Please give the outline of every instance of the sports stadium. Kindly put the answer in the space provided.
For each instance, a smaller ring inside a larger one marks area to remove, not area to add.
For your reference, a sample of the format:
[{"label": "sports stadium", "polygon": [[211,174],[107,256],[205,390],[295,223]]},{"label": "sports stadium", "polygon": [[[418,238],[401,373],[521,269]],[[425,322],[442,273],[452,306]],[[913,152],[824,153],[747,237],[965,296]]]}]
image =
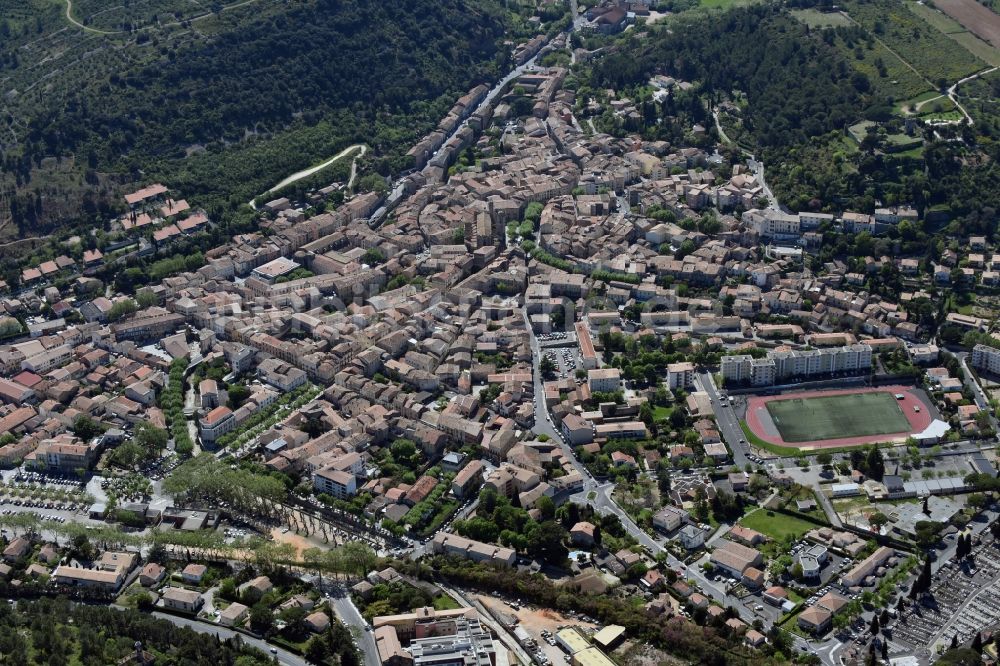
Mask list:
[{"label": "sports stadium", "polygon": [[857,446],[877,442],[901,441],[913,435],[920,435],[929,429],[934,421],[934,415],[918,390],[911,386],[889,386],[874,388],[857,388],[838,390],[797,392],[771,396],[751,396],[747,402],[746,425],[753,436],[769,444],[798,448],[802,450]]}]

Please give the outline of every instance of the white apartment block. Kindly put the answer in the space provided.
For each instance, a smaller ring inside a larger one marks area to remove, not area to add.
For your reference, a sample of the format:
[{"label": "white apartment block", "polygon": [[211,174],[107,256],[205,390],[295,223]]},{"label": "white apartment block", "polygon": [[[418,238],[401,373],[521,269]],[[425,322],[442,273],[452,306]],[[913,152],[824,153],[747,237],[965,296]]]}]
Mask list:
[{"label": "white apartment block", "polygon": [[352,473],[339,470],[332,468],[328,468],[317,472],[313,475],[314,488],[322,493],[325,493],[339,499],[345,499],[353,496],[357,493],[356,478]]},{"label": "white apartment block", "polygon": [[213,442],[236,428],[237,422],[233,412],[227,406],[221,406],[214,409],[201,419],[200,424],[200,436],[203,441],[208,442]]},{"label": "white apartment block", "polygon": [[753,212],[751,219],[751,225],[761,236],[797,236],[801,234],[801,226],[799,214],[789,214],[770,209],[761,213]]},{"label": "white apartment block", "polygon": [[751,378],[751,365],[752,357],[748,355],[728,355],[721,357],[720,368],[720,373],[727,382],[734,383],[740,383],[749,382]]},{"label": "white apartment block", "polygon": [[674,390],[688,388],[694,384],[695,370],[694,364],[689,362],[682,362],[669,364],[667,368],[667,380],[668,388]]},{"label": "white apartment block", "polygon": [[775,362],[777,379],[796,377],[804,377],[845,372],[857,372],[871,367],[872,353],[871,346],[864,344],[857,344],[848,346],[825,349],[772,352],[767,356]]},{"label": "white apartment block", "polygon": [[768,386],[774,384],[776,380],[776,364],[771,358],[761,358],[759,359],[751,359],[750,365],[751,367],[751,383],[755,386]]},{"label": "white apartment block", "polygon": [[971,359],[972,366],[978,370],[983,370],[992,374],[1000,374],[1000,349],[985,345],[979,344],[974,347]]},{"label": "white apartment block", "polygon": [[613,392],[619,390],[621,385],[621,371],[617,368],[602,368],[588,371],[588,383],[589,387],[592,392]]},{"label": "white apartment block", "polygon": [[[868,344],[856,344],[847,346],[813,350],[773,351],[769,352],[766,358],[755,359],[748,355],[724,356],[721,361],[721,374],[726,381],[736,383],[749,383],[755,386],[766,386],[787,378],[806,377],[838,373],[856,372],[870,368],[872,361],[872,350]],[[998,356],[998,367],[1000,367],[1000,356]]]}]

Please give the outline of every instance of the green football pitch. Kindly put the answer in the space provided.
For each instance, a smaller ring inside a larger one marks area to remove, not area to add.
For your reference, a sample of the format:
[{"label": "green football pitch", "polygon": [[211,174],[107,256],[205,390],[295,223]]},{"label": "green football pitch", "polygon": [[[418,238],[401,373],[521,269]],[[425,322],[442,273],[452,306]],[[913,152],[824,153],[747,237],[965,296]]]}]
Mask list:
[{"label": "green football pitch", "polygon": [[910,424],[893,395],[888,393],[876,392],[859,394],[848,394],[768,401],[765,405],[783,440],[790,443],[808,441],[856,437],[905,432],[910,429]]}]

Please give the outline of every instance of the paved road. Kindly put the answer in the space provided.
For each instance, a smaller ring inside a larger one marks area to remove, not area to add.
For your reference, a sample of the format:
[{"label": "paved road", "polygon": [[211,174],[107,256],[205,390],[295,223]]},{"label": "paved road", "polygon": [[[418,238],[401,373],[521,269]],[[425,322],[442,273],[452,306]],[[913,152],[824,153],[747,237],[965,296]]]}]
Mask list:
[{"label": "paved road", "polygon": [[969,355],[967,352],[960,352],[955,354],[959,361],[965,376],[965,386],[969,388],[973,395],[975,402],[979,409],[988,412],[995,431],[997,427],[997,421],[991,410],[989,399],[975,378],[967,363]]},{"label": "paved road", "polygon": [[[277,659],[278,663],[290,666],[308,666],[308,661],[282,648],[271,645],[265,641],[251,637],[227,628],[204,622],[191,618],[185,618],[155,611],[151,614],[160,619],[167,620],[178,626],[188,627],[202,634],[213,635],[225,640],[237,636],[246,644],[257,648]],[[377,664],[369,666],[380,666]]]},{"label": "paved road", "polygon": [[532,354],[534,391],[534,411],[535,423],[532,430],[537,435],[546,435],[553,441],[559,443],[565,459],[571,461],[574,468],[584,479],[584,493],[595,488],[597,483],[583,465],[576,457],[570,445],[563,441],[562,433],[555,428],[545,402],[542,375],[540,370],[541,352],[539,342],[532,331],[526,308],[522,306],[521,311],[526,328],[529,332],[529,341]]},{"label": "paved road", "polygon": [[839,528],[843,526],[842,521],[833,506],[829,498],[822,487],[817,484],[814,484],[815,495],[819,504],[823,509],[832,526]]},{"label": "paved road", "polygon": [[373,632],[366,630],[367,623],[353,603],[346,588],[339,586],[331,589],[330,605],[338,619],[349,628],[356,627],[360,631],[354,632],[357,637],[359,649],[362,653],[365,666],[382,666],[379,658]]},{"label": "paved road", "polygon": [[768,199],[768,208],[785,212],[789,212],[785,207],[781,205],[766,182],[765,177],[765,171],[763,163],[756,160],[751,156],[747,163],[753,171],[765,194]]},{"label": "paved road", "polygon": [[[750,624],[759,617],[751,610],[728,595],[725,588],[710,580],[695,565],[689,568],[664,549],[662,538],[654,538],[638,526],[624,510],[613,501],[612,494],[616,484],[610,483],[598,483],[576,458],[571,447],[565,444],[548,418],[549,414],[544,404],[541,377],[539,369],[540,355],[538,341],[531,334],[530,341],[533,357],[536,401],[535,405],[536,421],[534,431],[538,434],[546,434],[560,442],[566,457],[585,478],[583,490],[570,498],[573,502],[592,505],[598,513],[616,515],[629,535],[647,549],[654,556],[664,553],[667,566],[679,571],[684,571],[685,577],[696,582],[705,594],[736,610],[744,621]],[[743,433],[733,412],[730,407],[721,429],[731,444],[735,459],[741,465],[748,461],[746,447],[738,444]],[[802,650],[815,651],[823,657],[826,664],[834,664],[831,651],[840,644],[836,641],[813,645],[795,636],[795,645]],[[717,402],[718,396],[708,372],[701,372],[698,380]]]},{"label": "paved road", "polygon": [[740,468],[751,462],[747,456],[750,451],[749,446],[744,440],[744,435],[735,411],[731,406],[721,407],[719,400],[719,393],[715,386],[713,376],[708,370],[702,369],[696,375],[696,381],[709,396],[715,412],[720,434],[730,450],[732,455],[734,464]]}]

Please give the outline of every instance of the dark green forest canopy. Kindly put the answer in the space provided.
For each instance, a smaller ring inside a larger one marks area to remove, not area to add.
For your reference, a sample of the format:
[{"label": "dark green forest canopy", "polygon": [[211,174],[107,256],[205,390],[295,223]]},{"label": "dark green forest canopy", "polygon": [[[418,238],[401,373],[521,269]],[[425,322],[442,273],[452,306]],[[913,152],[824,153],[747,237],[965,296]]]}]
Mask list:
[{"label": "dark green forest canopy", "polygon": [[6,665],[25,666],[32,664],[103,666],[116,663],[122,658],[135,653],[135,642],[140,641],[144,649],[155,657],[156,663],[165,666],[200,664],[262,666],[271,663],[269,656],[259,650],[217,640],[184,627],[179,627],[167,621],[129,610],[117,610],[102,606],[73,604],[63,599],[41,598],[12,607],[5,604],[0,605],[0,652]]},{"label": "dark green forest canopy", "polygon": [[[45,157],[75,157],[76,167],[97,174],[120,174],[119,180],[162,179],[181,194],[203,204],[244,201],[292,171],[327,157],[351,142],[363,141],[372,145],[375,155],[395,158],[394,167],[412,143],[436,124],[457,97],[476,84],[492,80],[505,64],[508,50],[501,46],[506,16],[501,6],[491,0],[407,0],[391,3],[368,0],[291,0],[237,9],[192,25],[191,31],[146,29],[129,36],[74,35],[88,59],[66,64],[79,69],[78,77],[55,76],[45,96],[33,90],[14,98],[28,100],[10,117],[19,140],[1,145],[4,171],[22,196],[21,210],[30,209],[40,228],[55,222],[33,209],[38,203],[27,196],[29,179]],[[24,69],[38,66],[23,55],[0,61],[0,75],[24,76]],[[34,37],[34,30],[14,24],[12,45]],[[42,34],[61,26],[38,24]]]},{"label": "dark green forest canopy", "polygon": [[834,49],[819,38],[808,35],[805,26],[772,6],[756,6],[710,17],[694,17],[673,23],[668,34],[661,30],[649,39],[632,42],[621,52],[607,57],[595,64],[593,74],[595,86],[618,88],[642,83],[653,74],[661,71],[683,80],[699,82],[707,96],[720,97],[737,88],[748,94],[748,123],[759,146],[777,148],[795,144],[854,122],[872,102],[869,82],[865,76],[856,72]]},{"label": "dark green forest canopy", "polygon": [[500,24],[466,12],[458,0],[413,0],[403,3],[319,0],[313,5],[297,6],[278,16],[256,19],[192,49],[167,55],[139,69],[116,75],[78,91],[67,106],[45,109],[31,124],[31,140],[40,140],[52,154],[88,148],[97,152],[101,163],[113,163],[123,152],[136,150],[133,161],[145,156],[180,157],[189,145],[241,140],[245,131],[281,129],[301,112],[318,120],[326,111],[347,108],[354,104],[407,111],[413,102],[430,99],[488,76]]},{"label": "dark green forest canopy", "polygon": [[952,218],[949,233],[995,233],[995,212],[1000,204],[1000,170],[995,165],[1000,152],[997,136],[1000,119],[991,78],[968,88],[970,112],[976,124],[928,132],[922,160],[865,148],[844,151],[845,144],[853,146],[846,129],[863,120],[883,121],[892,117],[898,101],[886,96],[837,49],[837,38],[846,31],[810,29],[776,5],[757,5],[711,16],[678,17],[665,27],[652,27],[616,45],[613,51],[593,64],[589,83],[593,88],[632,89],[644,85],[651,75],[660,73],[696,83],[707,108],[729,99],[737,91],[745,95],[746,104],[741,111],[746,145],[766,164],[768,181],[780,201],[794,210],[817,208],[837,212],[851,209],[872,212],[878,200],[912,203],[922,214],[930,209],[945,210]]}]

